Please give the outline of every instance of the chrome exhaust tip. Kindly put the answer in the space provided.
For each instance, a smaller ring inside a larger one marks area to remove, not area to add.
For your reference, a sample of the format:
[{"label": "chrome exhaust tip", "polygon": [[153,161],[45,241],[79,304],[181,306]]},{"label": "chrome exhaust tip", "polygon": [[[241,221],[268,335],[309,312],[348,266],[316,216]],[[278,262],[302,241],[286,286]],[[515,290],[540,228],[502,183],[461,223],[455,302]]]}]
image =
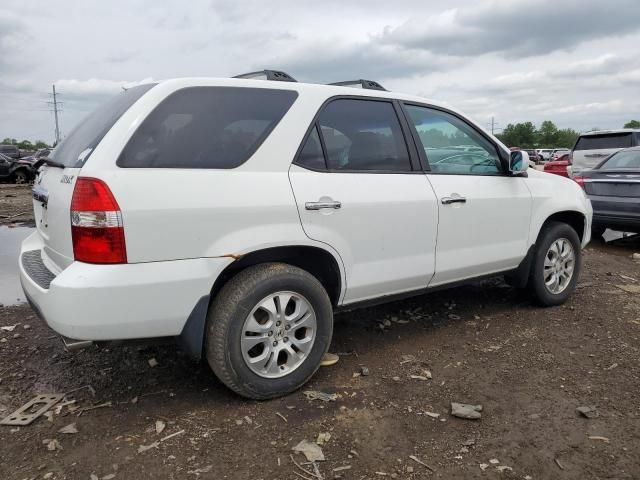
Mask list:
[{"label": "chrome exhaust tip", "polygon": [[61,336],[65,349],[70,352],[76,351],[87,348],[93,345],[93,341],[89,340],[79,340],[73,339],[63,336]]}]

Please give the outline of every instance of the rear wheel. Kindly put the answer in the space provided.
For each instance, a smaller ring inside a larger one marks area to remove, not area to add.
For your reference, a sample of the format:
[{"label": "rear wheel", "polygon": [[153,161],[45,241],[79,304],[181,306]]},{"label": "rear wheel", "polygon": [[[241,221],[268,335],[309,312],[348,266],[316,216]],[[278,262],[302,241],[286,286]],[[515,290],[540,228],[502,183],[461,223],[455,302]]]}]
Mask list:
[{"label": "rear wheel", "polygon": [[287,394],[297,389],[307,382],[320,366],[320,362],[331,341],[333,322],[332,306],[326,291],[317,279],[304,270],[287,264],[277,263],[268,263],[249,267],[232,278],[217,295],[209,310],[207,321],[206,353],[209,364],[214,372],[223,383],[240,395],[255,399],[267,399]]},{"label": "rear wheel", "polygon": [[539,237],[531,271],[530,282],[535,297],[543,306],[553,306],[563,304],[572,293],[578,280],[581,267],[581,246],[579,238],[575,230],[565,223],[551,222],[544,227]]}]

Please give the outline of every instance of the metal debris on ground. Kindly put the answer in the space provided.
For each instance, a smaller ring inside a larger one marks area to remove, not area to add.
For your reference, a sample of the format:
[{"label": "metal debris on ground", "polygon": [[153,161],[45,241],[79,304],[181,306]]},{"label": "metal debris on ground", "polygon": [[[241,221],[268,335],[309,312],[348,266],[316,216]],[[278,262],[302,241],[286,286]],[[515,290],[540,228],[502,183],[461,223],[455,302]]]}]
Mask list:
[{"label": "metal debris on ground", "polygon": [[362,366],[360,370],[361,375],[364,376],[368,376],[370,375],[370,371],[369,371],[368,367],[364,366]]},{"label": "metal debris on ground", "polygon": [[416,361],[416,357],[413,355],[402,355],[400,365],[402,365],[406,363],[411,363]]},{"label": "metal debris on ground", "polygon": [[78,410],[78,416],[80,416],[85,412],[101,408],[112,407],[112,401],[108,401],[106,402],[88,407],[84,407]]},{"label": "metal debris on ground", "polygon": [[63,449],[61,445],[57,439],[45,439],[44,438],[43,443],[48,448],[46,449],[50,451],[61,450]]},{"label": "metal debris on ground", "polygon": [[157,448],[159,447],[159,443],[157,440],[149,445],[140,445],[138,448],[138,453],[142,453],[153,448]]},{"label": "metal debris on ground", "polygon": [[451,402],[451,414],[456,417],[460,418],[469,419],[480,419],[481,417],[482,405],[475,405],[459,403],[455,402]]},{"label": "metal debris on ground", "polygon": [[429,379],[425,376],[415,375],[410,375],[410,378],[412,379],[426,381]]},{"label": "metal debris on ground", "polygon": [[158,361],[153,357],[149,359],[148,358],[148,363],[151,368],[153,368],[159,365]]},{"label": "metal debris on ground", "polygon": [[321,446],[325,444],[330,440],[331,436],[332,435],[328,432],[323,432],[319,433],[316,440],[316,445],[317,443],[320,447]]},{"label": "metal debris on ground", "polygon": [[155,423],[155,430],[157,434],[160,434],[165,428],[166,427],[166,423],[165,422],[161,420],[157,420]]},{"label": "metal debris on ground", "polygon": [[187,471],[187,474],[190,474],[198,476],[203,473],[208,473],[212,470],[213,466],[214,465],[207,465],[207,466],[193,470],[191,470]]},{"label": "metal debris on ground", "polygon": [[595,406],[581,406],[577,408],[576,407],[576,412],[584,417],[589,418],[589,419],[598,417],[598,413]]},{"label": "metal debris on ground", "polygon": [[512,471],[513,469],[513,468],[508,466],[502,465],[495,468],[501,473],[504,472],[506,470]]},{"label": "metal debris on ground", "polygon": [[312,390],[308,390],[303,392],[308,400],[319,400],[327,402],[332,401],[336,401],[338,398],[338,394],[334,393],[331,394],[319,391]]},{"label": "metal debris on ground", "polygon": [[323,452],[320,446],[315,443],[310,442],[305,439],[301,441],[291,449],[295,452],[301,453],[305,455],[306,459],[311,462],[320,461],[324,461],[325,459]]},{"label": "metal debris on ground", "polygon": [[166,441],[172,438],[180,435],[186,432],[184,431],[186,430],[181,430],[169,435],[168,435],[164,437],[159,441],[163,442]]},{"label": "metal debris on ground", "polygon": [[2,326],[1,325],[0,330],[8,332],[13,332],[13,331],[19,324],[20,323],[8,326]]},{"label": "metal debris on ground", "polygon": [[275,414],[281,418],[285,423],[288,423],[288,421],[286,417],[280,413],[279,412],[275,412]]},{"label": "metal debris on ground", "polygon": [[[46,394],[42,395],[38,395],[25,404],[17,410],[0,421],[0,425],[16,425],[25,426],[30,424],[37,418],[44,413],[61,400],[65,396],[62,394]],[[39,405],[41,406],[36,411],[32,411]],[[33,412],[34,413],[27,413],[25,412]]]},{"label": "metal debris on ground", "polygon": [[591,440],[595,440],[602,441],[606,443],[609,443],[609,438],[602,436],[589,436],[587,437]]},{"label": "metal debris on ground", "polygon": [[76,426],[76,423],[74,422],[58,430],[59,433],[66,434],[74,434],[78,433],[78,430]]},{"label": "metal debris on ground", "polygon": [[434,472],[435,472],[435,469],[422,461],[415,456],[415,455],[411,455],[408,457],[412,460],[428,469],[429,471]]}]

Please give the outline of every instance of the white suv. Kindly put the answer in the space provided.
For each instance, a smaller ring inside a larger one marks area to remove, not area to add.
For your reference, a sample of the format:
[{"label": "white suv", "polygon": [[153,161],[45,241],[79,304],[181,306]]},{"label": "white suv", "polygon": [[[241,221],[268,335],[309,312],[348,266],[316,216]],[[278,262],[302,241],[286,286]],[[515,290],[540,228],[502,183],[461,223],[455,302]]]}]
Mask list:
[{"label": "white suv", "polygon": [[635,147],[640,145],[640,129],[619,129],[617,130],[608,130],[592,131],[581,134],[577,140],[570,154],[570,163],[569,172],[572,176],[583,170],[587,170],[591,169],[611,155],[625,148]]},{"label": "white suv", "polygon": [[504,274],[515,286],[528,287],[543,306],[563,303],[575,288],[581,265],[581,250],[590,240],[592,207],[579,186],[568,179],[527,168],[527,153],[513,152],[459,112],[427,99],[385,91],[375,82],[358,82],[359,88],[278,81],[200,78],[171,80],[128,89],[89,116],[45,160],[33,190],[37,230],[21,245],[20,268],[23,289],[37,313],[70,343],[175,336],[194,358],[205,357],[218,377],[238,394],[262,400],[296,390],[314,374],[331,342],[334,311],[417,294],[487,276]]}]

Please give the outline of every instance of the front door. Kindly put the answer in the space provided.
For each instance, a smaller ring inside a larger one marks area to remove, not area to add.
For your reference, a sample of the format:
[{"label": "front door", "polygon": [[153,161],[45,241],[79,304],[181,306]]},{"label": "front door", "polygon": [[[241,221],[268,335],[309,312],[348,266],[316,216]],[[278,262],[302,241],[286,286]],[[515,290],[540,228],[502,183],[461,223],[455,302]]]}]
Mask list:
[{"label": "front door", "polygon": [[403,130],[394,104],[390,101],[344,98],[334,100],[324,107],[289,173],[290,179],[304,231],[310,238],[326,243],[339,253],[346,271],[346,292],[343,304],[427,287],[434,271],[438,208],[433,190],[414,158],[410,158]]},{"label": "front door", "polygon": [[515,268],[526,257],[532,204],[532,198],[524,178],[506,175],[495,145],[484,135],[462,118],[441,110],[415,105],[405,105],[408,118],[414,126],[418,142],[422,144],[428,165],[427,177],[438,199],[439,216],[435,274],[430,285],[434,286]]}]

